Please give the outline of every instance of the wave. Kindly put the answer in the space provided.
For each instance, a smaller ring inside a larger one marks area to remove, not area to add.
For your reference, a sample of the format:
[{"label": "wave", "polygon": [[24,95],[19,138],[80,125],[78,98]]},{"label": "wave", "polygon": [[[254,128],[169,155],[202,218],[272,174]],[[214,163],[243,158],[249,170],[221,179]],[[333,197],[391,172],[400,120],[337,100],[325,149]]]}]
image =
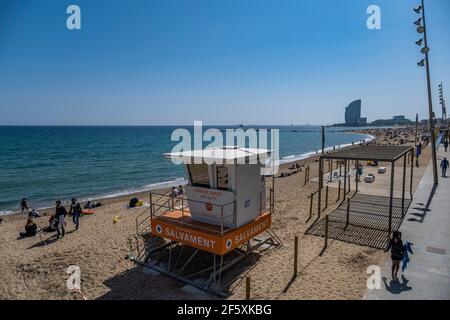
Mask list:
[{"label": "wave", "polygon": [[[283,157],[278,161],[280,165],[289,163],[294,162],[308,158],[317,154],[315,149],[314,151],[309,151],[301,154],[295,155],[290,155]],[[359,141],[352,143],[343,144],[325,148],[324,152],[331,151],[342,149],[353,145],[357,145],[375,140],[375,137],[371,135],[365,135],[367,136],[363,141]]]},{"label": "wave", "polygon": [[101,195],[94,196],[82,199],[81,202],[83,202],[95,200],[115,198],[120,196],[124,196],[137,193],[155,190],[162,189],[170,188],[174,186],[185,185],[189,182],[184,178],[180,177],[173,180],[155,183],[142,186],[143,187],[129,189]]},{"label": "wave", "polygon": [[0,210],[0,216],[10,215],[15,213],[14,211],[8,210]]},{"label": "wave", "polygon": [[[105,194],[96,195],[88,197],[83,198],[79,200],[81,202],[94,201],[105,199],[109,199],[133,194],[155,190],[170,188],[174,186],[185,185],[189,182],[184,178],[180,177],[173,180],[166,181],[149,184],[141,187],[128,189]],[[0,210],[0,216],[4,216],[13,214],[18,213],[11,210]],[[37,211],[42,210],[47,210],[53,208],[53,206],[46,205],[36,208]],[[70,203],[70,200],[66,199],[67,200],[62,200],[63,205],[66,205]]]}]

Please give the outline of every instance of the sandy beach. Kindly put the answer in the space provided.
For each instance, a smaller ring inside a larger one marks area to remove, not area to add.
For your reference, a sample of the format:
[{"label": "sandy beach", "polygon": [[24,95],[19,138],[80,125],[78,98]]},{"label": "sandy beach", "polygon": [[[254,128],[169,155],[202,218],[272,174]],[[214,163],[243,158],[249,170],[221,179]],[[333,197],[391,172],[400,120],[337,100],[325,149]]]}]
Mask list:
[{"label": "sandy beach", "polygon": [[[100,200],[104,205],[96,210],[94,215],[81,217],[81,229],[76,231],[70,217],[66,218],[68,232],[64,239],[58,241],[52,233],[18,240],[19,232],[24,230],[25,218],[19,214],[1,217],[5,220],[0,225],[0,269],[0,299],[213,299],[217,298],[202,292],[194,292],[181,283],[162,275],[150,274],[125,258],[129,251],[129,238],[135,235],[135,218],[147,208],[125,209],[126,204],[132,196],[148,202],[148,192]],[[317,189],[318,162],[316,156],[296,162],[303,168],[301,172],[275,180],[276,199],[272,230],[282,239],[283,246],[262,255],[253,268],[245,273],[252,278],[252,299],[360,299],[366,291],[367,267],[384,261],[389,256],[380,250],[335,240],[331,240],[324,254],[319,255],[323,247],[323,238],[304,234],[312,222],[306,222],[309,215],[309,195]],[[377,144],[396,144],[414,145],[414,131],[412,127],[387,129],[363,129],[358,132],[375,136]],[[80,266],[82,282],[82,293],[70,291],[66,288],[67,268],[71,265]],[[430,158],[430,149],[428,145],[419,160],[420,167],[414,170],[413,190],[416,186]],[[299,236],[299,275],[295,281],[291,281],[294,237]],[[245,280],[233,283],[229,299],[245,299]],[[375,190],[382,193],[389,187],[383,176],[375,185],[362,185],[362,192],[371,192]],[[46,215],[35,220],[39,228],[47,226],[52,209],[40,211]],[[311,181],[304,185],[304,170],[308,165],[311,169],[310,173]],[[330,199],[337,199],[337,190],[331,186],[329,195]],[[331,212],[338,204],[333,202],[321,215]],[[282,166],[281,172],[289,172],[290,163]],[[119,217],[117,223],[113,223],[115,217]]]}]

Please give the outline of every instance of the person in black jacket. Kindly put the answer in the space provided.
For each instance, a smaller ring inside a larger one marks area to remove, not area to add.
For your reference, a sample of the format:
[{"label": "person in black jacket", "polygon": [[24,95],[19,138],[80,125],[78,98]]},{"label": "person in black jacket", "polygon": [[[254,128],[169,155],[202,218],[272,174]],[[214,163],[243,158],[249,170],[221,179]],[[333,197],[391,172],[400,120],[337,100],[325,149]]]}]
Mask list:
[{"label": "person in black jacket", "polygon": [[65,216],[67,215],[67,211],[63,205],[62,207],[61,201],[57,199],[56,204],[55,216],[57,223],[57,228],[56,228],[58,235],[59,240],[65,236]]},{"label": "person in black jacket", "polygon": [[391,250],[392,268],[392,278],[393,280],[397,280],[397,274],[399,270],[400,266],[400,262],[403,258],[404,254],[404,247],[403,243],[401,239],[401,232],[397,231],[394,231],[392,237],[386,250],[387,251]]},{"label": "person in black jacket", "polygon": [[71,204],[69,212],[69,215],[72,215],[72,220],[75,225],[77,231],[79,228],[79,219],[81,215],[82,211],[82,209],[80,203],[74,198],[71,199]]}]

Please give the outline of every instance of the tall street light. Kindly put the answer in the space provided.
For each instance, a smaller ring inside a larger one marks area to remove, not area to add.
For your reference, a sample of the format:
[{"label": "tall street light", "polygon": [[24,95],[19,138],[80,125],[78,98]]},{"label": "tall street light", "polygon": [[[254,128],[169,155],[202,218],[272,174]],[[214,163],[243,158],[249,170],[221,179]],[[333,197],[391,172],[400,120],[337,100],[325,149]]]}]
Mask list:
[{"label": "tall street light", "polygon": [[441,82],[438,87],[439,91],[439,103],[441,104],[442,108],[442,120],[444,125],[446,124],[447,120],[447,115],[446,111],[445,100],[443,94],[443,85]]},{"label": "tall street light", "polygon": [[443,89],[443,85],[442,83],[438,85],[439,91],[439,103],[440,103],[442,107],[443,121],[443,125],[446,126],[446,132],[445,141],[449,142],[450,138],[450,124],[447,117],[446,104],[446,102],[444,98]]},{"label": "tall street light", "polygon": [[432,105],[431,82],[430,78],[429,57],[428,58],[429,48],[427,42],[427,35],[425,15],[424,0],[421,1],[421,5],[413,9],[418,14],[422,13],[422,16],[416,21],[414,23],[417,27],[417,32],[424,35],[423,39],[416,41],[416,44],[420,46],[422,45],[422,40],[423,40],[424,45],[420,51],[426,56],[417,64],[420,66],[426,66],[427,87],[428,93],[429,122],[429,128],[431,135],[432,158],[433,166],[433,176],[434,184],[437,185],[438,183],[437,162],[436,149],[435,138],[434,125],[435,127],[434,119],[434,115]]}]

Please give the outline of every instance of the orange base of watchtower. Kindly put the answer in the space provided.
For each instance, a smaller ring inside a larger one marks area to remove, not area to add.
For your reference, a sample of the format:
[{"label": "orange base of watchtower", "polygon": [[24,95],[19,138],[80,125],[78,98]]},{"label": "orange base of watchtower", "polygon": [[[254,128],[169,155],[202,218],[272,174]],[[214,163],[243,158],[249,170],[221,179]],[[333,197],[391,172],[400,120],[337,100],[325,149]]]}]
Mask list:
[{"label": "orange base of watchtower", "polygon": [[193,220],[188,210],[171,210],[151,219],[151,229],[152,235],[184,244],[205,251],[222,256],[236,248],[241,246],[259,234],[269,229],[271,225],[271,216],[270,212],[264,212],[254,220],[239,228],[235,229],[225,228],[223,229],[219,226],[204,223]]}]

